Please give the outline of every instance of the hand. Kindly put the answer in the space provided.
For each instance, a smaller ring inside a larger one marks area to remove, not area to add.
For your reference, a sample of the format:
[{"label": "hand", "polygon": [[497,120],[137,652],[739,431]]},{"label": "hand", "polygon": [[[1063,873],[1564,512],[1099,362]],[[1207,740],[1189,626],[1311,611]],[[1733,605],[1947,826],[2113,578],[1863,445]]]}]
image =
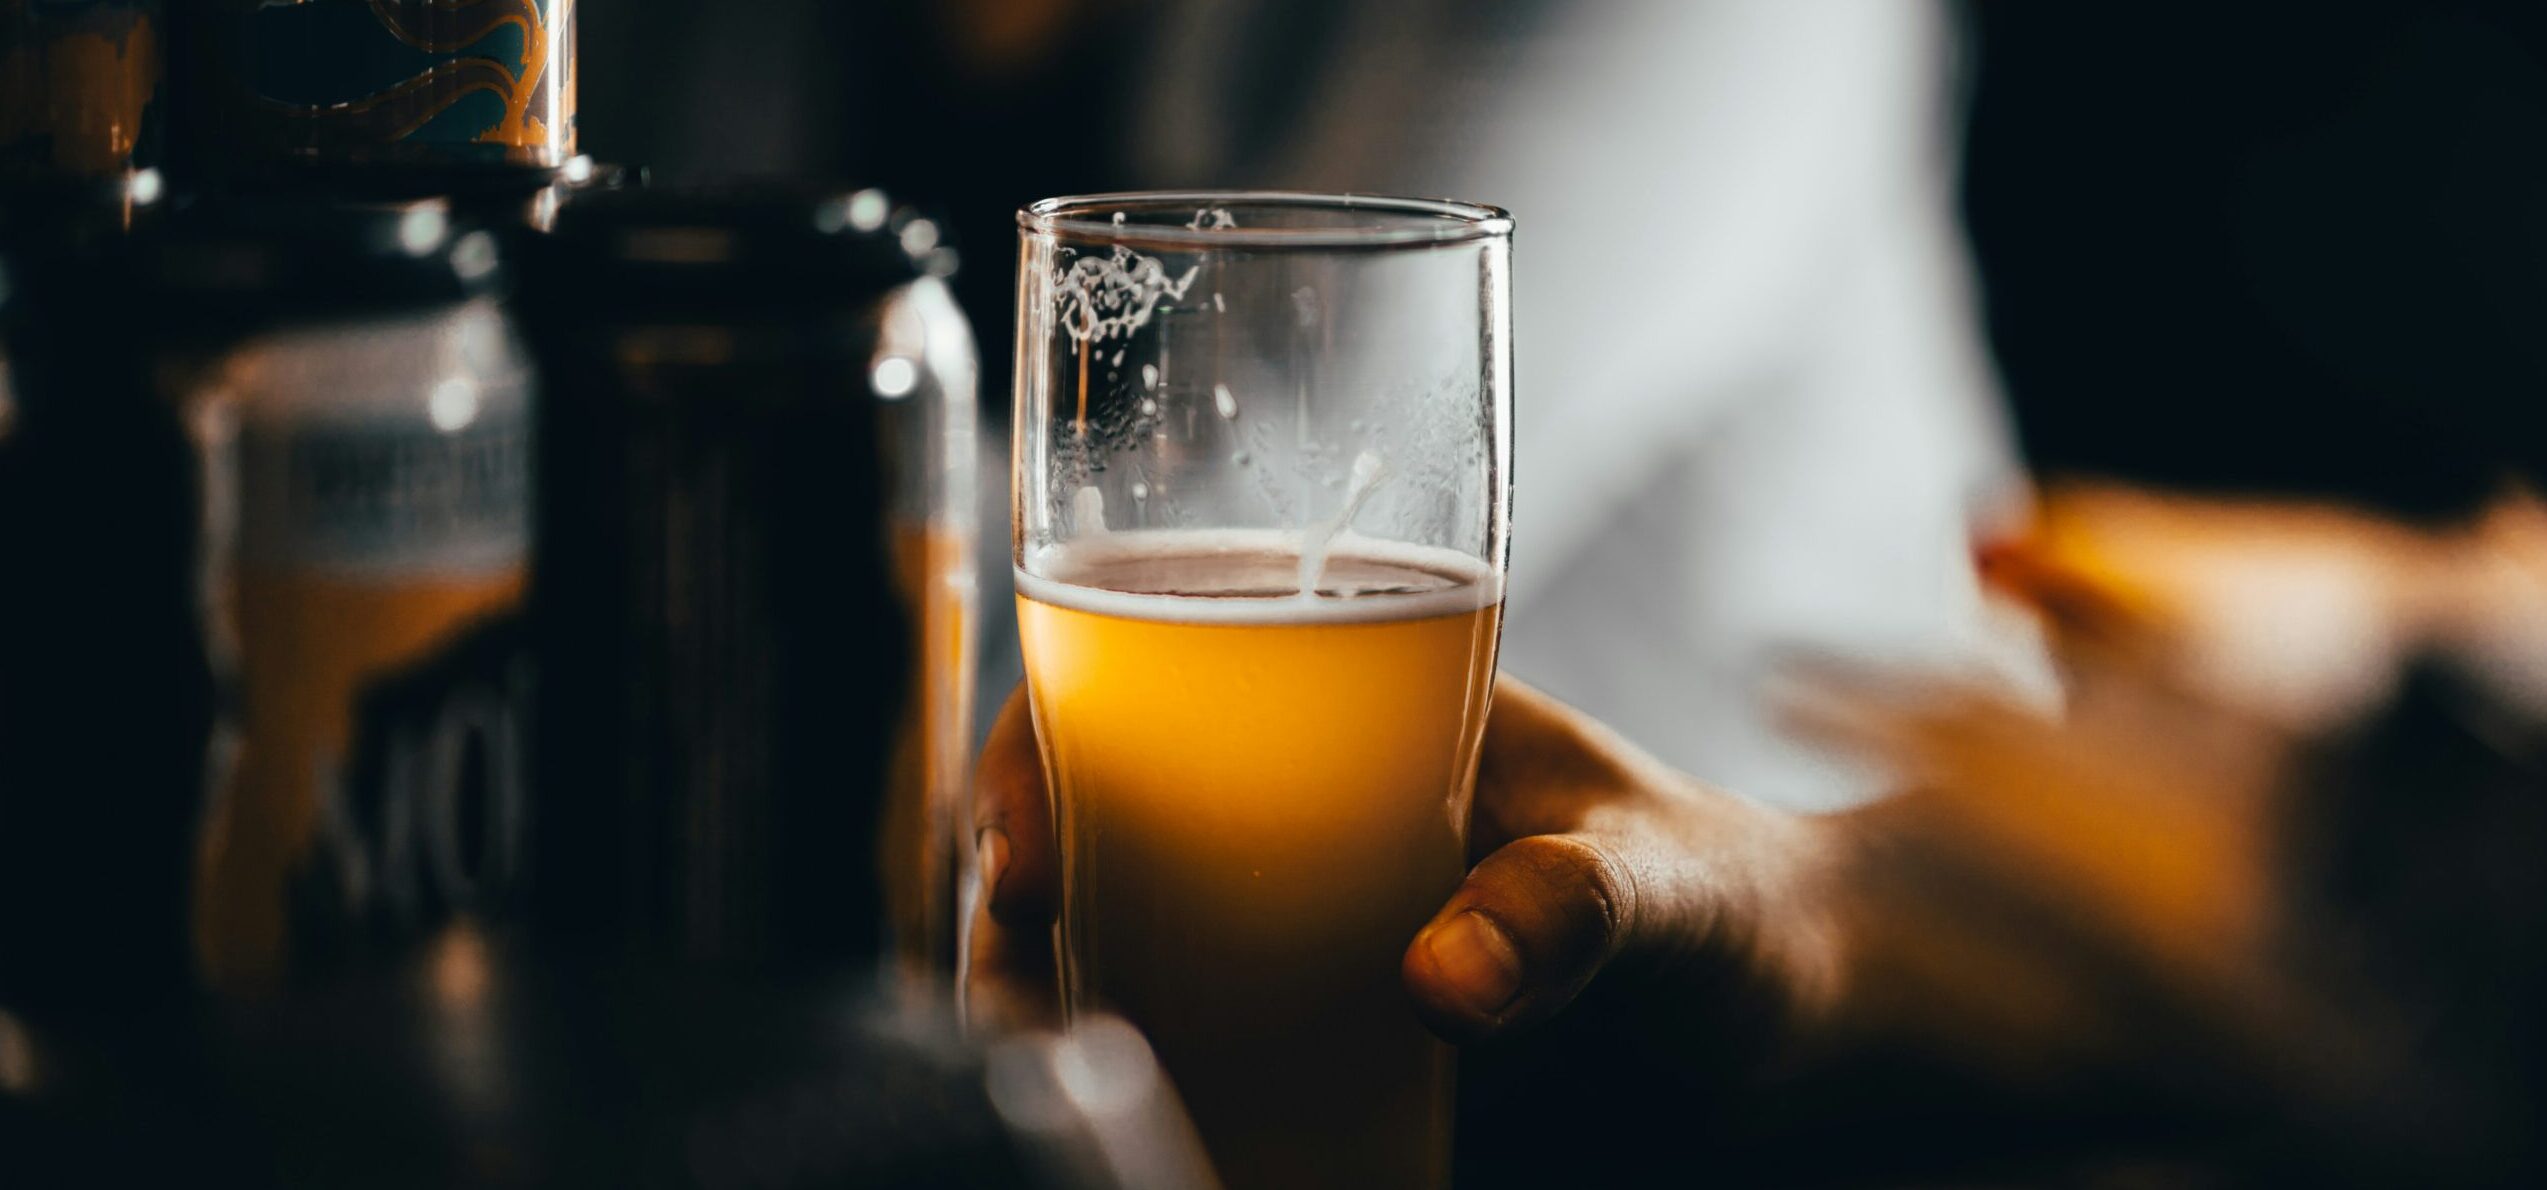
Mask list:
[{"label": "hand", "polygon": [[[1473,871],[1405,952],[1402,977],[1419,1012],[1445,1038],[1466,1043],[1523,1030],[1556,1014],[1609,971],[1651,994],[1632,998],[1664,1005],[1676,1032],[1692,1021],[1754,1037],[1781,1035],[1822,1015],[1837,992],[1837,932],[1821,918],[1822,899],[1810,894],[1828,855],[1825,824],[1752,806],[1669,770],[1579,713],[1508,677],[1499,682],[1484,744],[1472,826]],[[1058,908],[1058,864],[1049,800],[1023,691],[1006,701],[979,767],[975,808],[981,891],[967,958],[973,1011],[1002,1018],[1045,1019],[1054,1003],[1053,925]],[[1729,1011],[1712,1013],[1689,997],[1700,990]]]},{"label": "hand", "polygon": [[[1927,699],[1933,718],[1979,736],[1966,751],[1989,780],[1939,762],[1912,766],[1940,784],[1840,816],[1798,817],[1746,803],[1662,766],[1593,721],[1516,681],[1501,680],[1487,727],[1472,820],[1473,870],[1405,951],[1401,972],[1412,1003],[1437,1032],[1464,1045],[1461,1185],[1627,1184],[1642,1170],[1696,1159],[1729,1184],[1849,1178],[1901,1167],[1951,1168],[2038,1105],[2056,1118],[2065,1072],[2126,1066],[2151,1035],[2142,980],[2116,976],[2171,966],[2118,944],[2099,922],[2139,920],[2151,899],[2136,884],[2094,880],[2103,869],[2072,848],[2046,865],[2024,862],[2004,821],[1976,821],[1976,807],[2046,817],[2048,830],[2012,834],[2061,841],[2069,799],[2036,796],[2077,780],[2029,762],[2004,773],[1983,763],[2030,739],[2068,755],[2043,726]],[[981,890],[968,959],[975,1013],[1043,1020],[1053,1014],[1058,867],[1047,794],[1025,699],[1012,696],[996,724],[977,779]],[[2165,855],[2202,841],[2171,829]],[[2098,773],[2116,769],[2102,751],[2085,754]]]}]

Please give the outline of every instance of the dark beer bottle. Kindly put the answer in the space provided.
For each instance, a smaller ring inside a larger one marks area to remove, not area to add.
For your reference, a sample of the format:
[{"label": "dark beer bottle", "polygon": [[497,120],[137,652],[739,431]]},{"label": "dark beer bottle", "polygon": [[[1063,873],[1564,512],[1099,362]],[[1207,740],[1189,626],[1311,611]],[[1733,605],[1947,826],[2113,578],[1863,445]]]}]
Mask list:
[{"label": "dark beer bottle", "polygon": [[649,953],[750,964],[875,964],[891,931],[924,957],[951,952],[954,854],[947,805],[970,744],[972,345],[960,315],[909,244],[883,195],[767,190],[617,192],[575,199],[527,263],[520,305],[552,399],[543,409],[536,622],[543,653],[540,780],[543,814],[582,824],[573,837],[543,830],[537,849],[542,913]]},{"label": "dark beer bottle", "polygon": [[536,216],[538,197],[554,184],[578,184],[591,168],[576,157],[576,0],[475,0],[469,3],[357,0],[187,0],[173,7],[176,43],[169,85],[182,101],[172,140],[171,169],[185,189],[215,194],[321,194],[354,201],[444,197],[464,215],[492,224]]}]

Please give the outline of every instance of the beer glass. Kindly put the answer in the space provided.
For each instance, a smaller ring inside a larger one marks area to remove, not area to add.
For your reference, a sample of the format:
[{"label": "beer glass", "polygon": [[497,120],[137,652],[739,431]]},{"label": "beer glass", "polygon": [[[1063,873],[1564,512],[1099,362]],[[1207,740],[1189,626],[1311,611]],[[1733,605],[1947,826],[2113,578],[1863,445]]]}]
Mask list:
[{"label": "beer glass", "polygon": [[1509,218],[1493,208],[1437,201],[1276,193],[1160,193],[1046,200],[1023,211],[1016,365],[1014,553],[1023,657],[1061,844],[1064,1009],[1117,1011],[1148,1033],[1228,1187],[1433,1187],[1448,1181],[1453,1056],[1420,1025],[1399,980],[1402,951],[1463,878],[1469,805],[1499,633],[1510,477]]}]

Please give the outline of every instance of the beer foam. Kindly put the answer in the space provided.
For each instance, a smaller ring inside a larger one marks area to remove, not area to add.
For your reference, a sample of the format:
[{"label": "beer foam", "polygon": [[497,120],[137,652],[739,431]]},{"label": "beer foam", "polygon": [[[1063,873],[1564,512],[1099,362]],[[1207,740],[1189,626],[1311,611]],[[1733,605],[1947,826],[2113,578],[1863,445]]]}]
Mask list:
[{"label": "beer foam", "polygon": [[1458,550],[1370,538],[1346,530],[1328,544],[1321,590],[1304,594],[1296,586],[1307,542],[1298,530],[1222,529],[1218,530],[1133,530],[1106,534],[1034,550],[1015,573],[1018,593],[1041,603],[1126,619],[1207,624],[1271,624],[1385,622],[1471,612],[1501,602],[1502,578],[1492,567]]}]

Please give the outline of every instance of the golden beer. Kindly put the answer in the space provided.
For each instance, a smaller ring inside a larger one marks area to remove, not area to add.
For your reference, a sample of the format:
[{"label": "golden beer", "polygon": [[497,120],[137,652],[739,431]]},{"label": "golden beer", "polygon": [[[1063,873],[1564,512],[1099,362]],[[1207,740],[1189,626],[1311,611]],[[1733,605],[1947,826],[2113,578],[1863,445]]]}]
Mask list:
[{"label": "golden beer", "polygon": [[1053,785],[1063,855],[1065,992],[1072,1013],[1105,1007],[1131,1019],[1153,1041],[1228,1187],[1432,1187],[1448,1181],[1453,1057],[1417,1020],[1399,977],[1402,951],[1463,878],[1469,801],[1499,635],[1499,583],[1485,566],[1450,551],[1349,539],[1304,568],[1297,537],[1236,532],[1122,532],[1062,547],[1019,576],[1021,633],[1037,729]]}]

